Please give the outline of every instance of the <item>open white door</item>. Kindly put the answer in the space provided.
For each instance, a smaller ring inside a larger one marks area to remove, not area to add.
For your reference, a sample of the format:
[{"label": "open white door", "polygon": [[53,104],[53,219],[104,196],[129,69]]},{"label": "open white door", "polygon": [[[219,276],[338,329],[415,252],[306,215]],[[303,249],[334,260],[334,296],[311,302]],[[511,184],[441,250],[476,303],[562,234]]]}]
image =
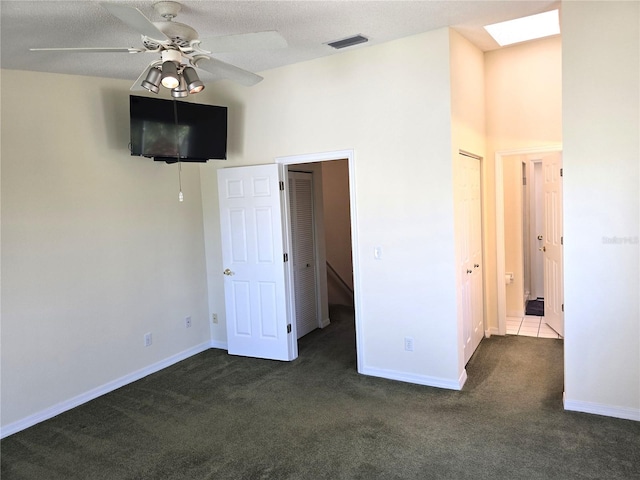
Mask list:
[{"label": "open white door", "polygon": [[561,153],[555,153],[543,157],[543,177],[544,215],[543,253],[544,257],[544,319],[547,324],[564,337],[563,288],[563,260],[562,195],[562,178],[561,174],[562,162]]},{"label": "open white door", "polygon": [[226,310],[228,350],[230,354],[278,360],[292,360],[297,357],[297,345],[289,318],[288,287],[285,264],[286,259],[283,224],[283,166],[275,164],[223,169],[218,170],[218,183],[222,244],[223,268]]}]

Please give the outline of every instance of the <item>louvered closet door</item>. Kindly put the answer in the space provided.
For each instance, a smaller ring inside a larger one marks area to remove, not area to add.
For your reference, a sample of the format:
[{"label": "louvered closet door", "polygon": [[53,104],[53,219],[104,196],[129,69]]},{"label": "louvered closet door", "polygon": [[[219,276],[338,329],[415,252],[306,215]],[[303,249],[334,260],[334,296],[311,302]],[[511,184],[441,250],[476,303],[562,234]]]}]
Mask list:
[{"label": "louvered closet door", "polygon": [[313,201],[313,186],[312,175],[309,173],[289,172],[290,213],[292,232],[292,257],[294,276],[294,291],[297,337],[300,338],[318,327],[317,308],[316,266],[314,232]]}]

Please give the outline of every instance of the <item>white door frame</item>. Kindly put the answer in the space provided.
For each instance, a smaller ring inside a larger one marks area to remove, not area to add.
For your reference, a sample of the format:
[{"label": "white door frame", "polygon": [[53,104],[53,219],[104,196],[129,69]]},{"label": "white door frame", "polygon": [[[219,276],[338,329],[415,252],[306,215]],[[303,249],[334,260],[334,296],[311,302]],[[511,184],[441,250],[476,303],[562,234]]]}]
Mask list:
[{"label": "white door frame", "polygon": [[504,157],[519,155],[534,155],[542,153],[562,152],[562,144],[558,143],[545,146],[496,151],[495,156],[495,197],[496,207],[495,211],[496,217],[496,248],[497,304],[498,326],[498,335],[506,335],[506,296],[505,273],[505,242],[504,238],[505,226],[504,203],[504,178],[503,171]]},{"label": "white door frame", "polygon": [[[360,315],[360,290],[359,265],[357,216],[356,199],[355,164],[355,152],[354,149],[344,150],[276,157],[275,162],[286,166],[291,165],[348,159],[350,202],[351,240],[353,270],[353,277],[354,299],[355,320],[357,363],[358,372],[362,372],[365,364],[362,353],[364,343],[361,335],[362,329]],[[287,220],[286,226],[287,230],[287,236],[290,236],[290,226]]]}]

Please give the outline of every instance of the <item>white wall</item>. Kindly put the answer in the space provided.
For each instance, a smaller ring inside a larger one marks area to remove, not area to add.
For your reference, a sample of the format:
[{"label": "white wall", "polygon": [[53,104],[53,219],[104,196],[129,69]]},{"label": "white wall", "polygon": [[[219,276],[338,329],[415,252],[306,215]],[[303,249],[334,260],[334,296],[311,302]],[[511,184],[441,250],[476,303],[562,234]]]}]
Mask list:
[{"label": "white wall", "polygon": [[[249,89],[223,82],[207,90],[209,95],[230,107],[232,137],[229,159],[223,166],[272,163],[276,157],[309,153],[354,149],[358,244],[353,253],[359,256],[360,271],[355,274],[356,291],[361,293],[359,316],[362,342],[359,354],[364,373],[458,388],[460,380],[457,341],[452,185],[449,53],[449,31],[443,29],[376,46],[357,48],[328,57],[265,72],[265,81]],[[223,308],[221,269],[215,164],[209,163],[201,169],[209,279],[209,307],[219,313]],[[415,350],[409,353],[404,350],[404,336],[414,337]],[[215,342],[225,342],[224,327],[220,325],[213,332]],[[383,246],[384,259],[375,261],[373,253],[376,246]]]},{"label": "white wall", "polygon": [[[639,269],[640,197],[640,2],[564,2],[562,19],[563,43],[563,87],[565,282],[565,406],[569,409],[618,416],[640,420],[640,273]],[[608,242],[616,237],[618,243]]]},{"label": "white wall", "polygon": [[[129,156],[129,82],[103,79],[2,70],[2,98],[2,310],[1,393],[3,435],[63,410],[178,358],[209,347],[210,334],[207,313],[206,281],[199,171],[197,166],[183,164],[182,181],[185,202],[178,203],[178,167]],[[145,349],[142,339],[147,332],[153,333],[153,345]],[[192,328],[185,329],[184,317],[192,316]]]}]

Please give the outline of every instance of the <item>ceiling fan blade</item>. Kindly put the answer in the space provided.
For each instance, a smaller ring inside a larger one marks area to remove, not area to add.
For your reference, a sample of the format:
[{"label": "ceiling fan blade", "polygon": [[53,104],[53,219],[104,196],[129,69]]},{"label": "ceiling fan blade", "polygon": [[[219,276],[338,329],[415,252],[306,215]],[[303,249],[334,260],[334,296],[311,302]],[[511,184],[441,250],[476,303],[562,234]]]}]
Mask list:
[{"label": "ceiling fan blade", "polygon": [[144,52],[147,50],[135,48],[126,48],[96,47],[98,48],[91,47],[87,47],[85,48],[30,48],[29,51],[61,52],[68,52],[91,53],[139,53]]},{"label": "ceiling fan blade", "polygon": [[231,80],[246,86],[252,86],[263,80],[263,77],[251,72],[213,58],[205,57],[201,57],[194,60],[193,63],[196,67],[204,70],[225,79]]},{"label": "ceiling fan blade", "polygon": [[141,12],[136,8],[124,5],[106,2],[101,2],[101,5],[113,15],[131,27],[139,33],[152,39],[162,41],[166,41],[171,40],[163,33]]},{"label": "ceiling fan blade", "polygon": [[218,52],[236,52],[252,50],[275,49],[287,47],[287,42],[277,31],[266,31],[264,32],[259,32],[231,35],[201,39],[200,43],[200,47],[205,50],[213,53]]}]

